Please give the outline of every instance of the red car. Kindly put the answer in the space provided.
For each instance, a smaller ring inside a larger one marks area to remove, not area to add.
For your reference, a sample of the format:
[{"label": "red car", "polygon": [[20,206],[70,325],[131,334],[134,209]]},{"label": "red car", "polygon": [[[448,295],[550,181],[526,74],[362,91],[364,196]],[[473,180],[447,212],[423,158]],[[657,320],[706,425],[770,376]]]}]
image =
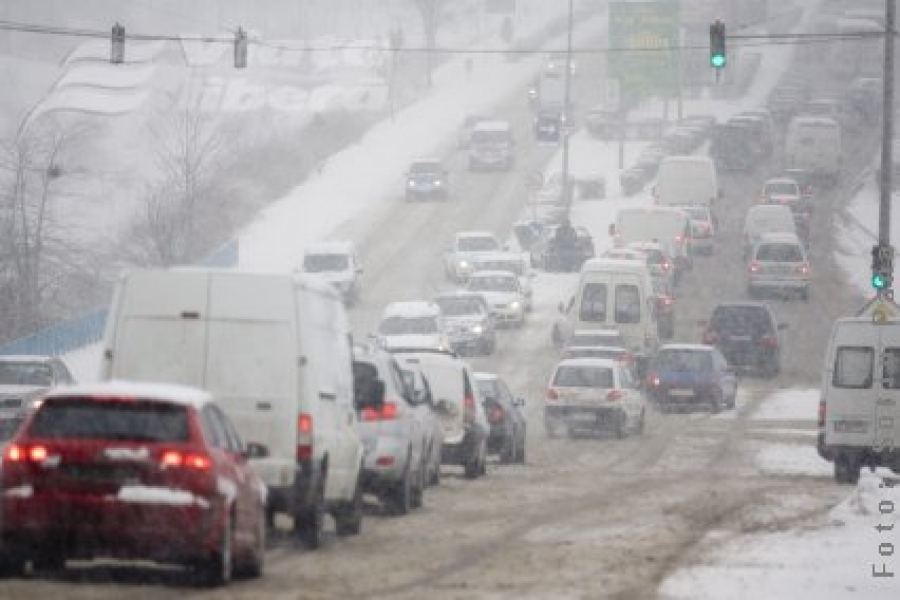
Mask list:
[{"label": "red car", "polygon": [[31,414],[4,452],[0,483],[0,568],[7,575],[21,572],[26,561],[31,560],[35,568],[63,569],[66,559],[112,558],[129,560],[142,559],[191,567],[206,585],[227,584],[234,572],[253,577],[262,575],[266,542],[266,487],[249,465],[248,458],[265,456],[265,446],[250,443],[245,449],[228,419],[207,392],[180,386],[111,382],[55,389],[47,394],[37,410]]}]

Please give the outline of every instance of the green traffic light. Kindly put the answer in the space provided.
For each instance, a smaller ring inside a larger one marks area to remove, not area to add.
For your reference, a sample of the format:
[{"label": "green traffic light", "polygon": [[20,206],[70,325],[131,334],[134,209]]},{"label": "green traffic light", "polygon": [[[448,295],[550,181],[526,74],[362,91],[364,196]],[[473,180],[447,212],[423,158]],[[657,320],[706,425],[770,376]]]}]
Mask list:
[{"label": "green traffic light", "polygon": [[724,67],[726,63],[726,59],[725,55],[721,54],[715,54],[710,57],[710,61],[712,66],[716,68],[720,68]]},{"label": "green traffic light", "polygon": [[882,275],[878,274],[874,274],[871,281],[873,289],[880,290],[885,289],[886,285],[885,279]]}]

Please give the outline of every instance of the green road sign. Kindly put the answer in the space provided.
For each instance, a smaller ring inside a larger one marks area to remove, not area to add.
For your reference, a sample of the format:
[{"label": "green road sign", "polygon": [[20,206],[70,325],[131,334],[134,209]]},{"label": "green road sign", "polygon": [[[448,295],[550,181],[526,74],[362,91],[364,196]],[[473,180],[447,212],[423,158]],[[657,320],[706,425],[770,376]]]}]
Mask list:
[{"label": "green road sign", "polygon": [[609,9],[609,39],[608,68],[609,76],[618,78],[623,89],[633,92],[648,94],[659,93],[668,94],[674,90],[677,79],[676,49],[679,42],[679,2],[675,0],[652,2],[611,2]]}]

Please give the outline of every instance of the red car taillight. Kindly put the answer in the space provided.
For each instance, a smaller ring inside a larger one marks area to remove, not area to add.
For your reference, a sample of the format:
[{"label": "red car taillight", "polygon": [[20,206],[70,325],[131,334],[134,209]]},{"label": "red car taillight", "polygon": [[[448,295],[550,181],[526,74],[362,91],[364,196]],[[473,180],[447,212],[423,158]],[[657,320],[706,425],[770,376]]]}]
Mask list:
[{"label": "red car taillight", "polygon": [[559,400],[559,394],[558,392],[555,388],[551,387],[547,389],[546,398],[549,400]]},{"label": "red car taillight", "polygon": [[398,405],[392,401],[385,401],[378,410],[369,406],[361,410],[361,418],[363,422],[384,421],[393,420],[397,418],[399,413]]},{"label": "red car taillight", "polygon": [[806,275],[810,273],[810,265],[807,263],[803,263],[797,267],[797,271],[802,274]]},{"label": "red car taillight", "polygon": [[776,348],[780,345],[777,337],[773,335],[767,335],[760,338],[759,343],[763,346],[769,348]]},{"label": "red car taillight", "polygon": [[753,261],[748,265],[748,269],[751,273],[755,273],[760,270],[760,266],[758,262],[754,261]]},{"label": "red car taillight", "polygon": [[471,423],[476,420],[476,407],[474,397],[467,395],[464,399],[464,417],[465,421]]},{"label": "red car taillight", "polygon": [[212,465],[210,457],[204,454],[192,452],[183,452],[174,450],[164,451],[161,456],[160,461],[160,465],[164,468],[182,468],[191,469],[199,471],[205,471],[210,469]]},{"label": "red car taillight", "polygon": [[703,333],[702,340],[703,344],[711,345],[715,345],[718,341],[718,334],[714,331],[708,330]]},{"label": "red car taillight", "polygon": [[489,420],[493,423],[501,423],[504,419],[504,410],[499,406],[492,406],[489,415]]},{"label": "red car taillight", "polygon": [[650,387],[659,387],[661,383],[661,381],[660,377],[656,374],[652,374],[648,376],[648,383]]},{"label": "red car taillight", "polygon": [[44,461],[48,455],[46,447],[38,445],[34,446],[27,446],[14,444],[10,444],[6,449],[4,453],[4,463],[27,463],[25,462],[38,463]]},{"label": "red car taillight", "polygon": [[606,397],[606,401],[613,401],[620,400],[624,395],[623,391],[619,389],[612,389],[607,392]]},{"label": "red car taillight", "polygon": [[298,417],[297,426],[297,454],[296,458],[299,463],[307,463],[311,461],[313,453],[313,423],[312,416],[302,412]]}]

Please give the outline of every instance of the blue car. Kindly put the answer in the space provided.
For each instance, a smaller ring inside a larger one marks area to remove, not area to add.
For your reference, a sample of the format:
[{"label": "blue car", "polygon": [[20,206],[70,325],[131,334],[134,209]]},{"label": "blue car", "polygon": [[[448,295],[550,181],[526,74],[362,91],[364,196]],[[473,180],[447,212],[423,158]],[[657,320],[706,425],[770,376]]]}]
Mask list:
[{"label": "blue car", "polygon": [[646,390],[650,400],[656,404],[662,412],[667,412],[677,406],[709,406],[712,412],[717,413],[724,407],[734,408],[737,391],[737,377],[722,354],[713,346],[694,344],[671,344],[661,347],[656,357],[652,362],[647,372]]}]

